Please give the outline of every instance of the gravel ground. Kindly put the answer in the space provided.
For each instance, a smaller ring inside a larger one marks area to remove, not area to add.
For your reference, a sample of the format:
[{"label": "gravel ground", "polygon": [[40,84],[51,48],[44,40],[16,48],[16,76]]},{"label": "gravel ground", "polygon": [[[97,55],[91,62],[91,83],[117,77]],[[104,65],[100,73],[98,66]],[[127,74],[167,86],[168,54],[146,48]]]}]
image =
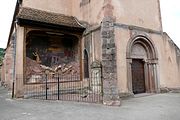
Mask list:
[{"label": "gravel ground", "polygon": [[114,107],[106,106],[99,104],[81,103],[73,102],[51,101],[47,101],[27,99],[10,99],[10,93],[6,92],[8,91],[2,87],[0,87],[0,120],[180,120],[180,93],[174,93],[156,94],[148,96],[140,96],[133,98],[122,100],[122,105],[119,107]]}]

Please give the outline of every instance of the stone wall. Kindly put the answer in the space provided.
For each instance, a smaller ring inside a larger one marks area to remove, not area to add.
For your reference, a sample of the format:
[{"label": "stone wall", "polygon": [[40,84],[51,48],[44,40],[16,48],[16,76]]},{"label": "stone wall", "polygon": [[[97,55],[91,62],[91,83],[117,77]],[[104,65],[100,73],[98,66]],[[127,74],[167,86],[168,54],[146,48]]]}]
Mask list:
[{"label": "stone wall", "polygon": [[111,2],[114,9],[113,8],[113,13],[116,18],[116,22],[122,23],[125,24],[137,26],[162,31],[161,20],[160,8],[159,4],[159,0],[137,0],[139,1],[131,0],[110,0],[113,2]]},{"label": "stone wall", "polygon": [[51,12],[58,13],[62,14],[71,15],[72,7],[72,2],[69,2],[72,0],[52,0],[54,1],[50,0],[23,0],[22,6],[24,7],[28,7],[42,10]]},{"label": "stone wall", "polygon": [[151,72],[152,76],[158,76],[156,77],[155,78],[155,83],[156,83],[155,87],[157,88],[157,92],[158,92],[160,88],[180,88],[180,51],[179,49],[174,43],[168,35],[159,31],[155,31],[139,27],[135,27],[126,25],[119,24],[119,25],[115,24],[115,41],[117,49],[117,75],[118,83],[117,81],[119,93],[122,94],[131,95],[131,82],[128,73],[132,73],[131,72],[129,67],[132,67],[128,64],[131,63],[131,62],[129,58],[127,58],[127,53],[129,52],[127,48],[130,41],[136,36],[141,35],[139,36],[144,36],[150,40],[153,44],[157,57],[157,59],[153,60],[152,59],[152,64],[157,65],[155,66],[151,70],[157,69],[155,70],[155,74]]},{"label": "stone wall", "polygon": [[163,65],[159,66],[163,68],[163,73],[161,73],[160,83],[160,87],[163,88],[180,88],[180,50],[172,40],[167,34],[168,33],[164,33],[163,36],[162,51],[163,49],[164,53],[162,57],[163,57],[163,62],[162,60]]},{"label": "stone wall", "polygon": [[6,49],[4,58],[3,62],[2,69],[1,79],[3,84],[7,87],[11,89],[12,87],[12,82],[13,76],[12,78],[13,74],[13,46],[11,41],[10,43]]},{"label": "stone wall", "polygon": [[102,20],[104,15],[103,16],[104,6],[104,0],[71,0],[72,2],[72,16],[75,16],[78,20],[82,21],[86,21],[87,22],[92,26],[96,25],[100,25],[100,24]]}]

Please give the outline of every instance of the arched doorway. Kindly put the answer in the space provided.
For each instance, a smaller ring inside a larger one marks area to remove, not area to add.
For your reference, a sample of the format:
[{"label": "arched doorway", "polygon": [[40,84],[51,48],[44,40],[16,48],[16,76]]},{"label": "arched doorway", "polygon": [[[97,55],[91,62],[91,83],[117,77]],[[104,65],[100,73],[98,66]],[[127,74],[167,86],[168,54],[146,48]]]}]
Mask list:
[{"label": "arched doorway", "polygon": [[88,53],[86,49],[84,49],[84,78],[89,78],[89,66]]},{"label": "arched doorway", "polygon": [[127,54],[128,76],[128,87],[130,92],[134,94],[144,93],[148,93],[157,92],[158,88],[157,73],[157,55],[154,46],[151,41],[147,38],[143,36],[138,36],[134,38],[129,42]]}]

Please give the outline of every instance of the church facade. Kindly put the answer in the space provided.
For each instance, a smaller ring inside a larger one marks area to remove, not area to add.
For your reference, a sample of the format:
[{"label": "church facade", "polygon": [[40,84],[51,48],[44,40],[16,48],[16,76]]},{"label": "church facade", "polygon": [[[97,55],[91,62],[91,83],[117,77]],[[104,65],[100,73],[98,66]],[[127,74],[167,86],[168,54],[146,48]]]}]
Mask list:
[{"label": "church facade", "polygon": [[[34,74],[42,72],[37,68],[41,65],[51,68],[54,68],[61,64],[67,64],[72,66],[76,66],[76,68],[70,71],[80,75],[80,79],[83,80],[91,76],[91,65],[95,62],[101,64],[102,68],[102,81],[103,100],[104,104],[119,104],[120,97],[129,96],[142,93],[158,93],[163,90],[180,89],[180,50],[166,33],[163,32],[159,0],[138,0],[138,3],[133,0],[50,0],[19,0],[17,3],[8,43],[5,57],[2,69],[4,71],[1,79],[11,87],[14,83],[14,93],[16,97],[23,96],[24,84],[30,82],[30,79]],[[29,78],[28,80],[20,79],[14,79],[20,75],[24,78]],[[7,64],[8,59],[12,60],[11,65]],[[32,63],[33,59],[36,63]]]}]

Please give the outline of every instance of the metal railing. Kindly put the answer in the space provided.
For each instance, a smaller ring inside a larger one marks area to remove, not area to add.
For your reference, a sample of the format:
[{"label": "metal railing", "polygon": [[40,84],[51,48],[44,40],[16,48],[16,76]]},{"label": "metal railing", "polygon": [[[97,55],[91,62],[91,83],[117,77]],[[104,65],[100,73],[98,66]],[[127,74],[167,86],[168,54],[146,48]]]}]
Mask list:
[{"label": "metal railing", "polygon": [[[41,74],[37,75],[33,75],[29,78],[23,79],[23,77],[17,76],[17,80],[15,81],[19,81],[24,80],[24,98],[31,98],[47,100],[53,100],[72,101],[84,102],[101,103],[102,101],[102,81],[101,76],[97,75],[92,75],[92,77],[88,78],[83,78],[85,79],[81,80],[79,75],[66,75],[64,76],[60,74],[52,74],[54,75],[48,74]],[[15,83],[18,84],[18,82]]]}]

